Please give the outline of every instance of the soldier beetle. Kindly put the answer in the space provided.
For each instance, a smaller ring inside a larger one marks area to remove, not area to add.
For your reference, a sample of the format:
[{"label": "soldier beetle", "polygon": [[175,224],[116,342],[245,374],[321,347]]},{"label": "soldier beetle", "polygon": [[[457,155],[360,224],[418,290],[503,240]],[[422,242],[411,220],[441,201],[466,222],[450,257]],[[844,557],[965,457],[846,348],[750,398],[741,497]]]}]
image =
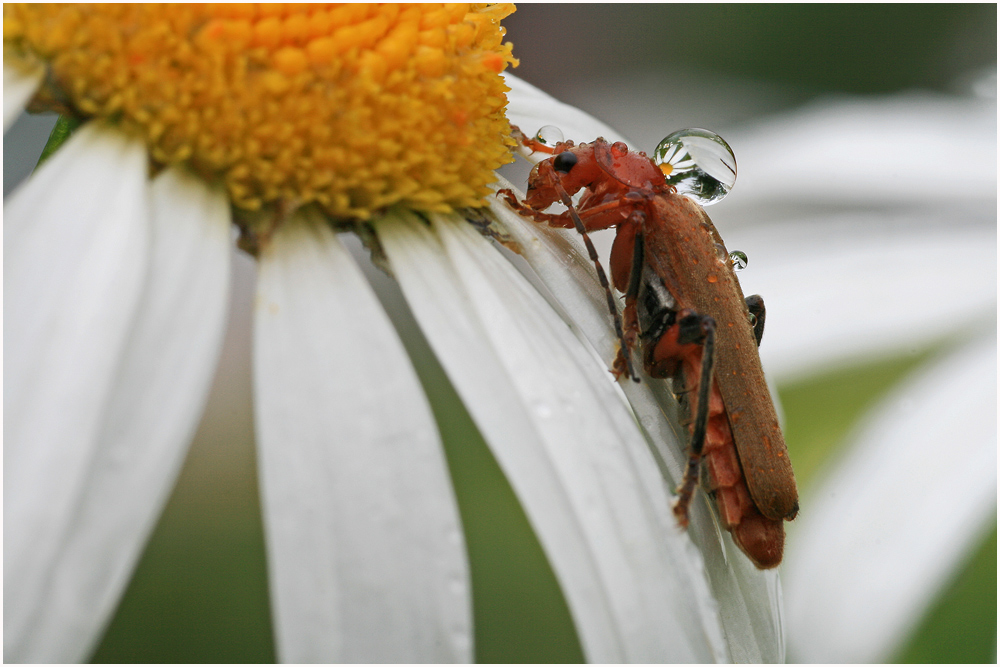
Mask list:
[{"label": "soldier beetle", "polygon": [[[515,137],[527,148],[553,154],[533,167],[523,203],[508,189],[499,192],[518,213],[554,227],[574,228],[581,233],[605,291],[621,345],[611,372],[638,380],[631,363],[633,352],[639,352],[644,371],[653,378],[670,378],[687,420],[691,436],[688,462],[673,510],[681,526],[687,527],[689,507],[700,478],[715,502],[722,522],[742,551],[762,570],[780,564],[784,541],[783,521],[793,519],[798,511],[797,489],[787,451],[757,351],[764,331],[765,309],[760,296],[744,297],[723,240],[702,207],[677,191],[667,178],[675,166],[667,161],[659,163],[619,142],[610,144],[602,138],[575,146],[571,140],[548,144],[539,135],[529,140],[515,128]],[[609,284],[587,232],[617,227],[610,257],[612,283],[625,297],[625,308],[620,319]],[[567,210],[553,215],[543,211],[558,200]],[[576,205],[570,197],[583,190]]]}]

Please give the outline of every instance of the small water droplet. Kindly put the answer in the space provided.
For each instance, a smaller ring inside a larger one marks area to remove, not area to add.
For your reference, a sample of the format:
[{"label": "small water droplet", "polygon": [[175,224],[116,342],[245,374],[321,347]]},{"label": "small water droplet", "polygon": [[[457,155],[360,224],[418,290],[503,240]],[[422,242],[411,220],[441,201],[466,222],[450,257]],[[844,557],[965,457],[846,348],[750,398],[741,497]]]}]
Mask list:
[{"label": "small water droplet", "polygon": [[708,274],[707,279],[708,282],[713,284],[717,282],[718,278],[716,274]]},{"label": "small water droplet", "polygon": [[735,271],[742,271],[748,266],[748,258],[745,252],[735,250],[729,253],[729,258]]},{"label": "small water droplet", "polygon": [[471,644],[471,635],[463,629],[459,628],[453,628],[451,631],[451,638],[452,644],[456,651],[460,653],[467,651]]},{"label": "small water droplet", "polygon": [[674,186],[679,194],[689,197],[701,205],[706,206],[719,202],[726,196],[735,183],[737,170],[735,157],[730,147],[720,136],[707,130],[694,128],[682,130],[669,135],[660,142],[653,154],[653,160],[665,174],[667,183]]},{"label": "small water droplet", "polygon": [[730,254],[728,254],[724,245],[716,243],[714,244],[714,248],[717,258],[720,262],[724,262],[730,259]]},{"label": "small water droplet", "polygon": [[554,147],[556,144],[564,141],[564,134],[557,126],[551,125],[545,125],[538,130],[534,137],[534,140],[548,147]]},{"label": "small water droplet", "polygon": [[463,595],[466,591],[467,587],[464,579],[456,576],[448,577],[448,590],[454,595]]},{"label": "small water droplet", "polygon": [[756,314],[750,313],[749,316],[749,322],[752,328],[756,325],[757,319],[755,315]]}]

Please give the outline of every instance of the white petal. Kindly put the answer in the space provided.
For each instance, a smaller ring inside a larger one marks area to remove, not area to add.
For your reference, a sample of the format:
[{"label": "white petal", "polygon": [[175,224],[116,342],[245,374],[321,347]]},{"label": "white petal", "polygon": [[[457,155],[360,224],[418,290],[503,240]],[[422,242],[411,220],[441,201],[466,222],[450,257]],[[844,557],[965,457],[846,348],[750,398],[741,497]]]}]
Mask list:
[{"label": "white petal", "polygon": [[[782,662],[784,657],[780,586],[775,572],[762,572],[753,567],[733,543],[728,533],[720,530],[715,514],[703,494],[697,494],[689,534],[704,556],[712,589],[718,602],[722,621],[734,660],[738,662]],[[553,229],[527,221],[499,203],[492,209],[521,248],[522,255],[604,361],[606,369],[613,362],[618,342],[611,325],[604,291],[598,282],[592,263],[581,250],[576,232]],[[677,424],[676,404],[664,382],[645,378],[642,383],[624,382],[620,385],[646,432],[669,488],[676,488],[686,464],[687,437]],[[672,416],[673,424],[667,423],[664,414]],[[680,442],[676,433],[683,434]]]},{"label": "white petal", "polygon": [[419,384],[397,336],[357,266],[324,221],[302,215],[279,230],[261,256],[255,319],[254,382],[260,467],[276,638],[281,659],[290,662],[469,662],[472,658],[470,592],[463,540],[457,510],[437,430]]},{"label": "white petal", "polygon": [[413,312],[518,496],[562,586],[588,660],[599,662],[707,661],[728,658],[698,556],[672,522],[668,491],[625,405],[616,394],[609,375],[518,273],[462,219],[432,216],[434,234],[412,215],[378,222],[378,233]]},{"label": "white petal", "polygon": [[31,628],[28,655],[44,661],[78,662],[87,658],[117,603],[175,481],[201,412],[219,353],[224,324],[229,268],[229,212],[225,195],[177,169],[167,169],[152,183],[152,250],[149,276],[116,380],[89,475],[44,591],[34,601],[37,623]]},{"label": "white petal", "polygon": [[[591,141],[600,135],[609,141],[629,141],[607,125],[575,107],[562,103],[534,86],[506,72],[504,78],[506,83],[511,89],[507,96],[508,100],[506,115],[512,125],[518,126],[526,135],[531,136],[545,125],[554,125],[562,131],[565,139],[574,141],[578,143]],[[539,154],[542,158],[547,156]]]},{"label": "white petal", "polygon": [[890,659],[973,544],[995,524],[997,484],[996,377],[996,345],[993,333],[937,361],[884,401],[855,440],[851,450],[805,501],[791,537],[785,571],[791,647],[795,659],[810,662],[880,662]]},{"label": "white petal", "polygon": [[28,653],[27,634],[37,622],[35,601],[41,597],[53,565],[69,529],[94,456],[105,413],[146,274],[149,230],[145,151],[142,144],[102,125],[92,124],[83,128],[5,202],[4,479],[4,636],[6,660],[47,660]]},{"label": "white petal", "polygon": [[739,161],[739,188],[744,206],[768,199],[786,205],[797,202],[883,207],[889,204],[913,205],[968,200],[996,200],[997,100],[910,94],[876,100],[819,101],[743,133],[734,132],[727,135]]},{"label": "white petal", "polygon": [[41,67],[25,70],[10,66],[5,63],[3,67],[3,129],[5,133],[18,117],[40,84],[44,75],[44,69]]},{"label": "white petal", "polygon": [[994,319],[997,294],[996,220],[980,220],[958,213],[962,217],[928,219],[915,213],[880,214],[874,212],[800,219],[790,223],[733,228],[727,235],[727,247],[746,251],[751,263],[739,275],[745,294],[761,293],[767,305],[766,331],[760,351],[767,372],[779,381],[793,380],[854,359],[890,354],[927,345],[948,335],[964,331],[974,322]]}]

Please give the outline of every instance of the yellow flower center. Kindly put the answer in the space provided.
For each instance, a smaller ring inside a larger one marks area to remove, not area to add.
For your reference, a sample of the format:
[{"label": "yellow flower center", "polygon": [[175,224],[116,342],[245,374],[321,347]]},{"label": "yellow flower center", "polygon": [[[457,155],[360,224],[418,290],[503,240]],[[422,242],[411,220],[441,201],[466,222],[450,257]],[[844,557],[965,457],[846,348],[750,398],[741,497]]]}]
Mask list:
[{"label": "yellow flower center", "polygon": [[499,72],[514,61],[499,20],[513,11],[512,5],[291,5],[279,4],[159,5],[4,5],[4,56],[11,61],[43,60],[49,73],[39,99],[83,117],[109,118],[145,138],[153,161],[162,165],[184,162],[206,177],[223,179],[235,206],[252,211],[268,206],[292,207],[315,201],[335,218],[366,219],[379,209],[398,203],[422,210],[445,211],[457,207],[481,205],[496,167],[510,161],[510,129],[504,115],[506,87]]}]

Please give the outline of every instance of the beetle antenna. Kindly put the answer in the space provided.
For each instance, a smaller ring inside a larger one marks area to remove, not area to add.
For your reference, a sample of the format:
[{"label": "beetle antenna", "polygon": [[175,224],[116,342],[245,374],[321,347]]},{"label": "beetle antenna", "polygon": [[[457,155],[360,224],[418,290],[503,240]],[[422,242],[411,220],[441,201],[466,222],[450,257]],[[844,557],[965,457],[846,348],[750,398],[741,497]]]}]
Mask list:
[{"label": "beetle antenna", "polygon": [[[626,376],[631,378],[636,382],[640,381],[633,369],[630,352],[625,339],[622,322],[615,304],[614,298],[609,282],[601,264],[596,250],[570,197],[561,184],[557,175],[553,173],[552,180],[563,203],[569,211],[577,232],[582,236],[590,258],[595,266],[599,281],[605,291],[608,306],[613,318],[616,334],[619,340],[626,366],[625,372]],[[538,164],[545,165],[554,172],[554,167],[547,161]]]}]

